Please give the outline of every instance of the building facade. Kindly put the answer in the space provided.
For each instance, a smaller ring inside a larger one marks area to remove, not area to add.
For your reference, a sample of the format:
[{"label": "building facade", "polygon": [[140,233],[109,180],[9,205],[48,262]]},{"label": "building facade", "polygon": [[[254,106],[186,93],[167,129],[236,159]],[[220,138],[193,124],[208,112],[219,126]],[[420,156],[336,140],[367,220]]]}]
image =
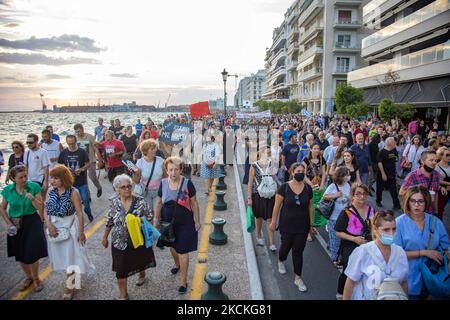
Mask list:
[{"label": "building facade", "polygon": [[363,88],[366,101],[374,107],[384,98],[388,98],[397,103],[413,103],[418,109],[418,116],[422,118],[432,118],[437,117],[448,120],[450,108],[450,0],[409,0],[373,0],[363,7],[363,23],[367,28],[376,29],[374,33],[362,40],[362,57],[371,65],[354,71],[349,74],[349,83],[355,87]]},{"label": "building facade", "polygon": [[[336,87],[342,82],[347,82],[347,73],[368,64],[361,57],[361,40],[374,31],[364,28],[362,22],[362,6],[369,1],[361,0],[296,0],[286,12],[283,24],[275,30],[273,43],[266,55],[266,69],[268,73],[268,88],[264,98],[268,100],[282,97],[290,99],[296,99],[307,106],[309,112],[333,114],[334,98]],[[286,95],[278,94],[278,90],[286,90]],[[281,41],[283,32],[286,34],[286,39]],[[287,56],[283,58],[282,51],[286,51]]]},{"label": "building facade", "polygon": [[234,104],[236,108],[249,107],[253,106],[255,102],[262,99],[263,95],[266,90],[266,70],[259,70],[256,74],[252,74],[251,76],[243,78],[240,82],[234,98]]}]

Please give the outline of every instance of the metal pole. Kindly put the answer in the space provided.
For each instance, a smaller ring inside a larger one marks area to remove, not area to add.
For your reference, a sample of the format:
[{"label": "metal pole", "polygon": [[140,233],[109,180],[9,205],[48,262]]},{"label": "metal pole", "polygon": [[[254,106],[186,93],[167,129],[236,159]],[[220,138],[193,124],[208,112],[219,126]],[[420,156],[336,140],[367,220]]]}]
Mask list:
[{"label": "metal pole", "polygon": [[226,85],[226,80],[224,80],[224,114],[226,118],[227,114],[227,109],[226,111],[227,105],[227,100]]}]

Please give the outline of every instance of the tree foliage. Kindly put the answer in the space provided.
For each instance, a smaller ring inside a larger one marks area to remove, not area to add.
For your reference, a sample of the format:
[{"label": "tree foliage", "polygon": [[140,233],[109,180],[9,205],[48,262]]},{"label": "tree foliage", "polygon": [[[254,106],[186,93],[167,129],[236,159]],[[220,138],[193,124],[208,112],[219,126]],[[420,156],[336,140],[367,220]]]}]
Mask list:
[{"label": "tree foliage", "polygon": [[274,114],[297,114],[301,112],[301,110],[306,106],[301,104],[298,100],[292,100],[285,102],[277,100],[272,101],[268,101],[260,100],[256,102],[255,101],[254,105],[259,107],[260,112],[269,110]]},{"label": "tree foliage", "polygon": [[346,83],[342,83],[336,88],[335,99],[336,108],[338,113],[347,117],[357,117],[367,115],[369,108],[367,104],[364,104],[363,91],[362,89],[355,88],[350,85]]},{"label": "tree foliage", "polygon": [[385,121],[389,121],[396,118],[398,114],[397,110],[397,106],[394,104],[392,100],[386,99],[382,99],[378,107],[378,113],[381,120]]},{"label": "tree foliage", "polygon": [[397,113],[399,118],[403,120],[412,120],[416,112],[416,107],[412,104],[403,104],[401,105],[397,105]]}]

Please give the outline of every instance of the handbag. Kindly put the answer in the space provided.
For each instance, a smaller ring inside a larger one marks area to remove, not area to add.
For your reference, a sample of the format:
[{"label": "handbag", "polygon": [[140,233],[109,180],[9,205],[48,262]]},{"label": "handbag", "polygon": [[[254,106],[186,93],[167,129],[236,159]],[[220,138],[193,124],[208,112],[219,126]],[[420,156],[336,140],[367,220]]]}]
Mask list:
[{"label": "handbag", "polygon": [[[316,207],[316,209],[318,212],[320,214],[325,218],[328,220],[330,219],[334,209],[335,205],[335,201],[333,200],[325,200],[323,197],[319,202]],[[339,193],[340,191],[336,183],[335,184],[336,188]]]},{"label": "handbag", "polygon": [[252,233],[255,229],[255,217],[251,206],[248,206],[247,209],[247,232]]},{"label": "handbag", "polygon": [[409,163],[407,159],[408,159],[408,157],[411,147],[411,143],[408,148],[408,150],[406,156],[403,157],[400,164],[400,167],[404,169],[408,169],[412,167],[412,163]]},{"label": "handbag", "polygon": [[[440,245],[438,248],[443,257],[443,263],[440,265],[432,259],[427,258],[421,260],[419,267],[422,275],[423,283],[427,290],[430,295],[436,298],[450,298],[450,275],[448,270],[448,266],[449,262],[446,254]],[[432,250],[432,246],[437,218],[433,216],[430,216],[430,233],[427,250]]]},{"label": "handbag", "polygon": [[179,195],[180,195],[184,182],[184,178],[183,178],[179,189],[177,193],[177,197],[175,201],[174,210],[171,221],[161,221],[159,222],[160,230],[160,239],[165,245],[169,246],[174,244],[176,240],[174,228],[175,215],[178,204]]},{"label": "handbag", "polygon": [[75,215],[71,215],[71,216],[64,217],[60,217],[52,216],[50,218],[52,223],[55,227],[56,228],[58,233],[56,237],[54,237],[50,236],[50,234],[49,229],[46,230],[48,237],[48,241],[51,242],[62,242],[69,239],[70,235],[70,230],[75,220]]},{"label": "handbag", "polygon": [[13,218],[10,217],[10,219],[13,225],[16,227],[17,231],[22,227],[22,225],[23,217]]}]

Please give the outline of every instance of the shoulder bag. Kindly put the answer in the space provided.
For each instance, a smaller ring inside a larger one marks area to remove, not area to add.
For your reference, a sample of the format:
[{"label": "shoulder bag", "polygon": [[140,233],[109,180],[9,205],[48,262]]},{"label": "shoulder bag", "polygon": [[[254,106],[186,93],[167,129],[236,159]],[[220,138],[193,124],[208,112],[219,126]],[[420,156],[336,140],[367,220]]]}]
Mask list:
[{"label": "shoulder bag", "polygon": [[[333,212],[335,205],[335,200],[325,200],[322,196],[322,198],[319,202],[316,207],[316,209],[318,212],[320,214],[328,220],[329,220]],[[336,188],[338,192],[340,192],[339,188],[335,182],[335,184]]]},{"label": "shoulder bag", "polygon": [[[450,277],[448,267],[448,258],[440,243],[437,249],[443,256],[443,263],[440,265],[432,259],[426,258],[421,260],[419,267],[422,275],[423,283],[430,295],[436,298],[447,299],[450,297]],[[432,246],[437,218],[430,215],[430,232],[427,250],[433,250]]]},{"label": "shoulder bag", "polygon": [[175,220],[176,210],[178,206],[178,200],[182,189],[184,184],[185,178],[183,178],[179,189],[177,193],[177,197],[175,201],[174,210],[172,214],[172,218],[171,221],[161,221],[159,222],[160,230],[160,235],[161,233],[160,239],[164,245],[169,246],[174,244],[176,240],[175,235],[174,228],[174,224]]},{"label": "shoulder bag", "polygon": [[155,157],[153,162],[151,172],[148,180],[147,181],[146,185],[144,190],[142,190],[142,187],[140,183],[135,185],[134,191],[136,194],[144,196],[144,197],[147,196],[148,192],[148,187],[153,175],[155,167],[157,160],[157,158]]}]

